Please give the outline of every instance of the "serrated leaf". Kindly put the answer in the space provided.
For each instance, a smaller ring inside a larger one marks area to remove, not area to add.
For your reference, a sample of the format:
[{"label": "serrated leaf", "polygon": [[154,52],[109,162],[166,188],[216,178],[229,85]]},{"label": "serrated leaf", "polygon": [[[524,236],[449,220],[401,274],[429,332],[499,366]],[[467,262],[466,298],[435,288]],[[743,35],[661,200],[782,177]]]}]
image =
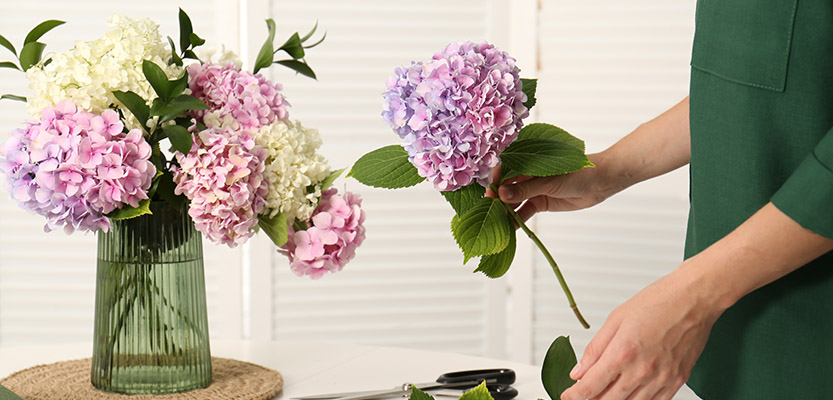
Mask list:
[{"label": "serrated leaf", "polygon": [[531,138],[522,140],[517,140],[500,155],[501,161],[508,170],[504,178],[521,175],[538,176],[547,176],[571,173],[593,165],[582,151],[574,146],[558,140],[543,138]]},{"label": "serrated leaf", "polygon": [[579,149],[583,152],[585,151],[585,145],[584,141],[570,134],[560,127],[545,123],[535,123],[524,126],[519,133],[517,140],[522,140],[534,138],[544,138],[562,141]]},{"label": "serrated leaf", "polygon": [[463,395],[459,397],[459,400],[494,400],[490,393],[488,389],[485,380],[477,386],[463,393]]},{"label": "serrated leaf", "polygon": [[277,49],[278,51],[283,50],[292,57],[297,60],[302,58],[306,55],[300,39],[299,35],[296,31],[288,38],[286,42]]},{"label": "serrated leaf", "polygon": [[468,211],[463,214],[452,219],[452,233],[464,255],[464,264],[474,257],[495,254],[506,248],[510,239],[510,229],[507,221],[509,217],[499,200],[492,198],[484,198]]},{"label": "serrated leaf", "polygon": [[174,84],[168,80],[168,78],[164,71],[158,65],[153,62],[145,59],[142,64],[142,69],[146,78],[156,93],[158,97],[164,101],[170,100],[170,94]]},{"label": "serrated leaf", "polygon": [[391,145],[373,151],[362,156],[353,166],[347,176],[352,177],[364,184],[373,187],[393,189],[408,187],[418,184],[424,180],[418,173],[416,168],[408,161],[408,154],[401,145]]},{"label": "serrated leaf", "polygon": [[177,125],[168,125],[163,127],[163,130],[166,134],[175,150],[183,154],[188,154],[192,146],[193,142],[191,133],[184,127]]},{"label": "serrated leaf", "polygon": [[17,52],[15,48],[11,42],[7,40],[4,36],[0,35],[0,46],[2,46],[6,48],[10,51],[16,56],[17,56]]},{"label": "serrated leaf", "polygon": [[543,385],[546,391],[552,399],[560,399],[562,393],[577,382],[569,378],[569,373],[577,363],[576,355],[570,343],[569,337],[560,336],[552,342],[543,361],[541,376]]},{"label": "serrated leaf", "polygon": [[411,393],[409,397],[409,400],[434,400],[434,398],[425,392],[416,387],[412,387],[412,389]]},{"label": "serrated leaf", "polygon": [[148,214],[152,214],[150,207],[150,199],[143,199],[138,205],[138,207],[134,207],[126,205],[119,209],[117,209],[106,215],[111,220],[124,220],[134,218],[143,215]]},{"label": "serrated leaf", "polygon": [[287,67],[303,75],[317,80],[317,78],[313,70],[305,62],[294,60],[281,60],[273,62]]},{"label": "serrated leaf", "polygon": [[36,42],[39,38],[52,29],[65,23],[65,21],[53,20],[48,20],[39,24],[28,33],[24,41],[24,45],[29,43]]},{"label": "serrated leaf", "polygon": [[510,268],[515,256],[516,248],[516,231],[511,220],[507,220],[511,225],[509,233],[510,237],[507,246],[503,250],[496,254],[488,255],[482,257],[477,268],[474,272],[481,272],[490,278],[498,278],[504,275]]},{"label": "serrated leaf", "polygon": [[522,87],[522,91],[527,95],[527,101],[522,104],[528,109],[530,109],[535,105],[537,101],[535,96],[537,88],[537,79],[529,79],[521,78]]},{"label": "serrated leaf", "polygon": [[193,32],[192,22],[190,18],[185,11],[179,8],[178,18],[179,22],[180,38],[180,47],[183,51],[189,48],[191,43],[190,37]]},{"label": "serrated leaf", "polygon": [[37,64],[41,59],[43,51],[46,45],[40,42],[31,42],[24,45],[21,51],[19,60],[21,68],[26,71],[32,66]]},{"label": "serrated leaf", "polygon": [[321,181],[321,185],[320,190],[323,191],[330,187],[333,183],[346,169],[347,168],[343,168],[335,171],[332,171],[328,176]]},{"label": "serrated leaf", "polygon": [[25,102],[27,101],[26,97],[22,96],[15,95],[9,94],[4,94],[0,96],[0,100],[2,100],[6,99],[18,101]]},{"label": "serrated leaf", "polygon": [[21,69],[14,63],[12,62],[0,62],[0,68],[7,68],[19,70]]},{"label": "serrated leaf", "polygon": [[132,113],[142,125],[144,127],[150,116],[150,110],[145,101],[137,94],[132,92],[114,91],[113,93],[114,97]]},{"label": "serrated leaf", "polygon": [[288,225],[286,216],[282,213],[279,213],[273,217],[268,217],[265,215],[258,216],[258,225],[262,230],[272,241],[277,247],[283,246],[288,240]]},{"label": "serrated leaf", "polygon": [[257,73],[260,69],[267,68],[272,64],[274,53],[274,49],[273,45],[276,28],[274,20],[268,18],[266,21],[268,31],[268,35],[266,40],[262,46],[259,52],[254,65],[253,73]]},{"label": "serrated leaf", "polygon": [[456,214],[461,215],[477,204],[480,200],[484,198],[485,192],[485,188],[476,182],[471,183],[471,184],[453,191],[444,191],[440,192],[446,200],[450,203]]}]

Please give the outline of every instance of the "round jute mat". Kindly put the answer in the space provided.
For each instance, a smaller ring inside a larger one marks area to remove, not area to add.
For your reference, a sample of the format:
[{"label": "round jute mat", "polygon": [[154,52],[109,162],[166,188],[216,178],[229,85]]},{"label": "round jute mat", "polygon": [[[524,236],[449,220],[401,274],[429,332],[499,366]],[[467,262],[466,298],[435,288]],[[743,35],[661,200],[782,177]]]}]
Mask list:
[{"label": "round jute mat", "polygon": [[283,378],[279,372],[254,364],[231,359],[212,357],[212,382],[208,387],[181,393],[158,395],[126,395],[101,391],[92,386],[90,379],[91,358],[74,360],[36,366],[16,372],[0,381],[1,384],[14,392],[25,400],[100,400],[114,399],[125,400],[201,400],[205,399],[220,400],[265,400],[273,398],[283,387]]}]

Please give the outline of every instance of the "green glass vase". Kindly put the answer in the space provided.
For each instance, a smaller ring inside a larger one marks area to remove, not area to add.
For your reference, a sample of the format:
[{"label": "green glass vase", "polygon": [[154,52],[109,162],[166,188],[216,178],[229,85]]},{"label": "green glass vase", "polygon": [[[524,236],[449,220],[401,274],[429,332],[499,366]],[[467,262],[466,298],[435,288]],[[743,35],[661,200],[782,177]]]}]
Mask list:
[{"label": "green glass vase", "polygon": [[206,387],[210,384],[212,375],[207,316],[203,262],[202,238],[184,209],[177,210],[163,202],[151,204],[152,214],[113,222],[109,232],[98,234],[94,340],[91,375],[91,383],[100,390],[129,394],[158,394],[180,392]]}]

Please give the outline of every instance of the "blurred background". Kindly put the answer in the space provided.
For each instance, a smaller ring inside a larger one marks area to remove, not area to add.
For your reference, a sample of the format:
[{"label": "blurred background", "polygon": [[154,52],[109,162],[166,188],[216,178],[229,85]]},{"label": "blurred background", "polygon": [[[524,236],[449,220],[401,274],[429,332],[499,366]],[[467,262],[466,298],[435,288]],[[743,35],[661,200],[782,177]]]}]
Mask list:
[{"label": "blurred background", "polygon": [[[453,211],[428,183],[400,192],[368,188],[351,179],[340,178],[335,185],[363,195],[368,238],[345,270],[316,281],[293,276],[286,261],[263,236],[233,250],[204,241],[211,339],[300,340],[359,343],[461,353],[539,364],[554,337],[569,335],[579,355],[613,308],[678,265],[682,258],[688,196],[686,168],[632,188],[589,210],[536,216],[531,225],[557,259],[591,328],[585,331],[575,319],[549,266],[528,238],[520,235],[516,259],[511,272],[497,281],[473,272],[477,261],[464,265],[448,228]],[[195,32],[217,48],[223,46],[240,54],[249,69],[267,33],[265,18],[276,20],[278,43],[297,30],[303,35],[317,22],[328,38],[305,58],[319,76],[316,82],[277,65],[264,72],[284,85],[291,117],[319,130],[324,141],[321,151],[334,169],[350,166],[361,154],[399,140],[380,118],[383,84],[395,67],[427,59],[451,41],[490,41],[516,58],[524,78],[538,78],[538,102],[527,122],[554,123],[586,141],[588,152],[599,152],[687,95],[695,2],[679,0],[582,0],[425,0],[421,1],[365,0],[144,0],[140,2],[89,0],[42,0],[37,2],[4,0],[0,32],[18,47],[31,27],[48,18],[68,21],[43,37],[47,53],[65,51],[77,40],[93,40],[106,31],[106,19],[113,13],[156,20],[163,35],[178,39],[177,6],[191,16]],[[44,220],[20,209],[0,187],[0,347],[91,341],[95,282],[95,235],[87,234],[43,233]],[[29,118],[22,103],[0,101],[0,138]],[[27,95],[26,78],[18,72],[0,68],[0,92]],[[0,62],[13,57],[0,48]],[[676,399],[695,398],[684,389]]]}]

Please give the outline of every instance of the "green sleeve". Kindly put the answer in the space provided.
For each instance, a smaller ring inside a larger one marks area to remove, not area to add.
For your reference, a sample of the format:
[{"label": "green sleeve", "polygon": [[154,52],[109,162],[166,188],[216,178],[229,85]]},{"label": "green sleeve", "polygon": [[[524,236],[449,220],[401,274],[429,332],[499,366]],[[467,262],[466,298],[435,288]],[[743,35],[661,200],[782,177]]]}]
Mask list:
[{"label": "green sleeve", "polygon": [[825,237],[833,239],[833,128],[819,142],[812,152],[808,154],[799,166],[773,196],[771,200],[776,207],[805,228]]}]

